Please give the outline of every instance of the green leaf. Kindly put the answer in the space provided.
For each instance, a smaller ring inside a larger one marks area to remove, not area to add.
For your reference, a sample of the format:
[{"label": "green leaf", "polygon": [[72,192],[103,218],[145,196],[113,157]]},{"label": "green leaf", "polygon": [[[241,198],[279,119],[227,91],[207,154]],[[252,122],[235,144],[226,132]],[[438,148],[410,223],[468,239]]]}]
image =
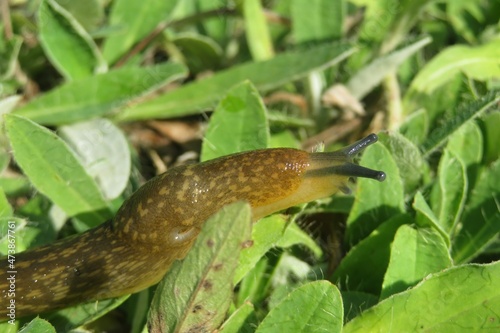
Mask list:
[{"label": "green leaf", "polygon": [[383,223],[367,237],[354,246],[341,261],[339,266],[335,271],[331,280],[337,284],[342,286],[343,290],[367,292],[379,296],[385,272],[389,262],[391,244],[395,234],[399,227],[404,224],[410,224],[414,221],[409,215],[401,214],[393,217]]},{"label": "green leaf", "polygon": [[428,167],[426,162],[423,158],[417,146],[400,134],[396,132],[390,132],[386,133],[379,133],[379,141],[389,150],[397,165],[404,185],[404,189],[405,193],[412,193],[420,185],[422,178]]},{"label": "green leaf", "polygon": [[14,112],[41,124],[56,125],[91,119],[100,116],[109,115],[125,105],[134,101],[168,83],[186,76],[186,69],[181,64],[166,63],[159,65],[142,68],[123,68],[65,84],[35,99]]},{"label": "green leaf", "polygon": [[381,83],[383,79],[396,70],[404,61],[431,42],[431,38],[425,37],[412,44],[392,53],[376,59],[369,64],[365,66],[357,73],[350,78],[347,84],[347,87],[354,97],[358,99],[362,99],[377,86]]},{"label": "green leaf", "polygon": [[20,329],[18,333],[56,333],[56,329],[47,321],[38,317],[32,320],[27,324]]},{"label": "green leaf", "polygon": [[215,43],[212,39],[202,35],[191,33],[183,33],[175,36],[172,41],[182,54],[184,63],[188,66],[191,74],[194,75],[207,70],[215,70],[220,64],[223,52],[219,45]]},{"label": "green leaf", "polygon": [[281,252],[277,255],[269,255],[262,257],[241,281],[239,284],[238,291],[235,301],[235,306],[240,306],[246,302],[251,302],[254,304],[259,304],[268,297],[271,286],[271,281],[277,266],[278,260],[281,256]]},{"label": "green leaf", "polygon": [[64,77],[68,80],[73,80],[88,77],[95,73],[106,72],[107,66],[100,54],[97,47],[92,39],[74,17],[54,0],[44,0],[40,3],[38,15],[40,30],[40,40],[46,54],[53,64]]},{"label": "green leaf", "polygon": [[487,265],[471,265],[456,267],[432,275],[413,288],[405,292],[394,295],[368,310],[345,325],[343,333],[360,332],[405,332],[409,329],[428,332],[464,332],[493,331],[497,329],[500,321],[500,316],[497,310],[500,306],[500,279],[496,278],[500,275],[500,261]]},{"label": "green leaf", "polygon": [[269,146],[269,127],[266,115],[266,110],[257,90],[248,80],[231,89],[220,102],[213,115],[210,120],[203,142],[201,160],[205,161],[230,154],[248,150],[252,150],[266,148]]},{"label": "green leaf", "polygon": [[487,94],[480,98],[480,99],[464,105],[459,106],[452,118],[448,120],[443,124],[433,130],[428,137],[426,141],[422,144],[421,148],[424,153],[424,156],[428,155],[441,146],[445,140],[467,122],[483,113],[490,108],[496,105],[500,100],[500,92],[493,90]]},{"label": "green leaf", "polygon": [[499,206],[500,198],[500,188],[497,183],[500,178],[500,160],[497,160],[488,168],[483,171],[474,188],[471,193],[469,202],[467,202],[466,207],[459,232],[453,240],[452,251],[452,256],[456,263],[460,263],[467,262],[479,254],[493,241],[497,238],[500,232],[500,210]]},{"label": "green leaf", "polygon": [[397,165],[389,151],[384,145],[377,143],[372,146],[368,147],[363,154],[360,164],[367,167],[376,167],[386,173],[387,178],[382,184],[371,179],[362,178],[358,179],[355,202],[347,221],[346,239],[349,244],[355,244],[368,235],[384,221],[400,213],[404,212],[404,206],[403,183],[399,174],[399,170]]},{"label": "green leaf", "polygon": [[[10,216],[6,216],[4,217],[0,217],[0,254],[5,255],[9,254],[9,250],[13,250],[17,253],[25,250],[28,248],[33,235],[27,227],[27,220],[21,218]],[[9,230],[11,235],[10,239],[12,239],[12,233],[13,231],[16,238],[15,247],[14,250],[9,246]]]},{"label": "green leaf", "polygon": [[450,234],[457,224],[460,219],[466,200],[468,184],[465,166],[461,159],[447,149],[445,149],[439,165],[438,174],[438,180],[435,184],[433,199],[433,209],[438,217],[440,224],[445,232]]},{"label": "green leaf", "polygon": [[232,333],[236,332],[241,333],[253,333],[254,331],[253,326],[256,326],[258,322],[255,314],[255,310],[253,305],[249,302],[245,302],[230,316],[222,326],[218,332],[223,333]]},{"label": "green leaf", "polygon": [[463,162],[466,168],[471,168],[480,164],[483,156],[483,137],[478,125],[474,122],[469,121],[452,135],[450,137],[447,145],[447,149]]},{"label": "green leaf", "polygon": [[348,322],[354,318],[358,316],[363,312],[378,303],[379,299],[378,297],[371,294],[361,292],[351,291],[341,291],[342,296],[344,308],[344,322]]},{"label": "green leaf", "polygon": [[68,332],[74,329],[76,329],[84,325],[92,322],[119,306],[128,299],[130,295],[126,295],[117,298],[97,301],[87,303],[71,307],[47,314],[45,316],[56,329],[58,333],[63,331]]},{"label": "green leaf", "polygon": [[343,0],[322,0],[318,1],[296,0],[292,0],[291,5],[292,33],[296,44],[311,42],[316,42],[324,40],[329,40],[338,39],[342,36],[345,12],[346,12],[346,2]]},{"label": "green leaf", "polygon": [[[16,67],[18,57],[23,41],[22,37],[18,36],[13,36],[13,38],[7,41],[6,41],[5,45],[1,45],[2,42],[0,38],[0,80],[4,80],[10,78],[14,75]],[[4,91],[0,91],[1,96],[6,93]]]},{"label": "green leaf", "polygon": [[59,128],[59,134],[73,149],[77,154],[81,163],[84,167],[88,174],[96,180],[106,200],[114,199],[122,193],[128,183],[131,166],[131,158],[128,143],[122,131],[118,128],[110,121],[106,119],[95,119],[89,121],[63,126]]},{"label": "green leaf", "polygon": [[450,243],[450,237],[448,233],[444,230],[438,219],[434,214],[420,191],[418,191],[415,196],[413,202],[412,207],[416,212],[416,224],[421,227],[431,227],[438,231],[446,242],[449,247]]},{"label": "green leaf", "polygon": [[102,8],[106,5],[98,0],[74,1],[56,0],[58,3],[60,5],[66,10],[86,29],[84,30],[91,32],[98,28],[102,21],[104,17],[104,8]]},{"label": "green leaf", "polygon": [[452,78],[459,73],[463,73],[472,79],[483,81],[500,77],[500,41],[496,40],[480,46],[473,47],[461,45],[450,46],[435,57],[420,71],[411,84],[406,98],[414,98],[414,94],[421,93],[430,93],[438,87],[445,84]]},{"label": "green leaf", "polygon": [[358,34],[361,40],[365,41],[371,44],[383,43],[380,53],[384,54],[392,50],[406,37],[409,30],[414,24],[423,8],[431,1],[427,0],[423,1],[419,1],[403,0],[396,3],[390,0],[373,1],[367,0],[356,0],[352,1],[356,6],[364,7],[364,18],[358,29]]},{"label": "green leaf", "polygon": [[427,228],[419,228],[415,229],[407,225],[402,225],[398,230],[395,236],[391,249],[391,254],[389,263],[382,287],[381,299],[384,299],[392,295],[406,290],[419,282],[429,274],[438,272],[452,266],[452,262],[447,246],[442,237],[435,229]]},{"label": "green leaf", "polygon": [[26,195],[31,192],[31,188],[28,180],[24,177],[4,177],[6,178],[0,177],[0,186],[8,196],[17,196]]},{"label": "green leaf", "polygon": [[153,300],[148,322],[148,326],[151,331],[211,331],[219,327],[225,316],[231,302],[233,290],[232,282],[238,262],[239,254],[244,244],[250,239],[251,229],[251,213],[249,205],[245,203],[237,203],[225,207],[206,222],[194,245],[183,262],[175,262],[170,271],[158,286]]},{"label": "green leaf", "polygon": [[274,56],[274,52],[268,26],[260,0],[244,0],[243,5],[244,18],[247,41],[253,59],[257,61],[267,60]]},{"label": "green leaf", "polygon": [[8,201],[4,191],[3,188],[0,187],[0,217],[7,217],[12,216],[13,212],[13,210],[9,202]]},{"label": "green leaf", "polygon": [[300,78],[315,70],[323,69],[338,63],[353,53],[354,49],[348,44],[326,44],[301,51],[282,53],[269,60],[255,63],[248,63],[236,66],[218,73],[211,77],[190,83],[159,97],[124,110],[117,118],[121,120],[133,120],[155,118],[168,118],[200,113],[214,106],[224,95],[233,86],[245,80],[251,81],[259,91],[268,91],[286,83]]},{"label": "green leaf", "polygon": [[421,145],[426,138],[429,131],[429,117],[425,109],[420,109],[407,116],[402,124],[399,129],[399,132],[416,145]]},{"label": "green leaf", "polygon": [[[11,112],[19,102],[22,98],[22,96],[20,95],[12,95],[0,100],[0,116]],[[0,123],[3,123],[3,118],[0,118]]]},{"label": "green leaf", "polygon": [[[17,320],[12,323],[7,321],[5,322],[1,322],[0,325],[0,332],[7,333],[18,333],[20,332],[19,328],[20,324],[19,320]],[[48,331],[47,333],[51,332],[51,331]],[[56,331],[52,331],[53,332],[55,332]]]},{"label": "green leaf", "polygon": [[314,256],[318,259],[322,256],[323,252],[320,246],[316,242],[308,233],[304,231],[294,222],[293,222],[288,225],[285,231],[284,235],[277,241],[277,246],[284,248],[288,248],[297,245],[302,245],[308,248],[312,252]]},{"label": "green leaf", "polygon": [[491,163],[499,158],[500,158],[500,149],[498,149],[498,142],[500,142],[500,131],[498,130],[500,127],[500,112],[492,112],[492,113],[485,115],[481,119],[482,130],[484,138],[484,159],[487,164]]},{"label": "green leaf", "polygon": [[172,18],[172,14],[180,1],[170,1],[156,0],[148,1],[146,6],[142,0],[115,0],[113,4],[109,18],[109,24],[119,28],[119,32],[110,36],[104,41],[103,50],[104,58],[111,64],[115,62],[129,50],[133,46],[148,34],[162,22],[167,24]]},{"label": "green leaf", "polygon": [[277,215],[272,215],[259,220],[255,223],[254,223],[252,231],[252,246],[244,249],[241,252],[238,266],[235,273],[233,282],[235,285],[240,282],[257,263],[271,248],[275,246],[278,241],[284,234],[287,228],[287,221],[283,216]]},{"label": "green leaf", "polygon": [[339,291],[334,285],[327,281],[314,281],[306,284],[294,290],[277,306],[272,309],[264,319],[257,329],[255,333],[279,332],[341,332],[343,323],[343,309],[341,296]]},{"label": "green leaf", "polygon": [[85,222],[89,227],[95,226],[112,216],[96,184],[88,174],[70,149],[62,140],[49,130],[25,118],[15,115],[5,115],[6,130],[12,146],[15,159],[37,190],[47,196],[70,216],[77,216]]}]

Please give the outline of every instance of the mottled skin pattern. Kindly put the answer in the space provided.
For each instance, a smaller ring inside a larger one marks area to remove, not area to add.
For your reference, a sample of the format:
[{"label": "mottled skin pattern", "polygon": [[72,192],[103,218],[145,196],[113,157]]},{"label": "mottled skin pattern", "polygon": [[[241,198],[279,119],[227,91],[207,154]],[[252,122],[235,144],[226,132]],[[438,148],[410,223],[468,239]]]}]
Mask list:
[{"label": "mottled skin pattern", "polygon": [[[227,156],[204,163],[174,168],[152,179],[139,189],[122,205],[114,219],[82,234],[16,255],[16,317],[40,313],[90,301],[115,297],[139,291],[158,282],[165,274],[174,261],[186,255],[207,219],[225,205],[236,201],[245,200],[249,202],[255,219],[296,204],[327,196],[336,192],[349,176],[335,174],[325,168],[349,162],[351,157],[342,152],[333,154],[331,158],[311,158],[314,154],[292,149],[267,149]],[[6,320],[7,306],[8,275],[4,267],[8,267],[7,258],[1,258],[0,285],[0,295],[2,302],[0,309],[0,321]]]}]

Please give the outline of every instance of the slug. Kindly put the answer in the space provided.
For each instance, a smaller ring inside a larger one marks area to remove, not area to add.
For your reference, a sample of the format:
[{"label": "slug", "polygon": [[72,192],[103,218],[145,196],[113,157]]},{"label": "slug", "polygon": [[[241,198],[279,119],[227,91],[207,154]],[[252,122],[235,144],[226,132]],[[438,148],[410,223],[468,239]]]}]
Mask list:
[{"label": "slug", "polygon": [[[250,203],[254,220],[295,205],[331,195],[339,190],[345,189],[349,177],[365,177],[383,181],[386,174],[351,163],[353,157],[367,146],[377,141],[377,136],[373,134],[343,149],[333,152],[309,153],[300,150],[283,148],[257,150],[226,156],[199,164],[176,167],[148,181],[123,203],[114,218],[87,232],[60,240],[52,244],[15,254],[15,313],[17,318],[28,315],[37,314],[86,302],[116,297],[140,291],[160,281],[174,261],[182,258],[186,255],[200,231],[204,222],[225,205],[236,201],[245,200]],[[8,320],[10,297],[8,293],[10,284],[7,257],[1,258],[0,287],[2,302],[0,310],[0,321]]]}]

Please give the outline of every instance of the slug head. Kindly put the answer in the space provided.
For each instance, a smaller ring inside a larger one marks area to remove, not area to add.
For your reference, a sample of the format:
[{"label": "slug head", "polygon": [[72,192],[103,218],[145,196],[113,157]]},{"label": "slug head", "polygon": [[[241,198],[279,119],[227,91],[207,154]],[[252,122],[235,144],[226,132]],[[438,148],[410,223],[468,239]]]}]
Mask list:
[{"label": "slug head", "polygon": [[[301,169],[299,185],[295,188],[290,190],[288,195],[265,206],[258,207],[254,208],[254,216],[258,218],[286,208],[299,204],[330,196],[338,191],[349,192],[347,185],[350,178],[359,177],[374,179],[380,181],[384,181],[386,177],[384,172],[370,169],[353,163],[354,157],[361,152],[368,146],[376,142],[378,138],[376,134],[371,134],[366,137],[348,146],[333,152],[322,152],[309,154],[306,162],[300,164],[305,167]],[[297,156],[304,152],[296,151]]]}]

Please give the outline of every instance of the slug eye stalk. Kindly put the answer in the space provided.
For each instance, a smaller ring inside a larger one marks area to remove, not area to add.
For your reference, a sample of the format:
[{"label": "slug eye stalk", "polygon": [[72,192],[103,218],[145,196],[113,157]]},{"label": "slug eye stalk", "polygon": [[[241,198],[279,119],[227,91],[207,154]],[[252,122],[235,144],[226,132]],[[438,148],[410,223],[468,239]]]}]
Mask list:
[{"label": "slug eye stalk", "polygon": [[353,163],[353,158],[367,147],[378,141],[378,136],[375,134],[371,134],[366,137],[348,146],[336,151],[332,152],[311,153],[311,168],[306,172],[306,176],[313,177],[324,177],[330,175],[335,175],[351,177],[360,177],[374,179],[380,181],[385,181],[386,175],[383,171],[379,171],[364,167]]}]

